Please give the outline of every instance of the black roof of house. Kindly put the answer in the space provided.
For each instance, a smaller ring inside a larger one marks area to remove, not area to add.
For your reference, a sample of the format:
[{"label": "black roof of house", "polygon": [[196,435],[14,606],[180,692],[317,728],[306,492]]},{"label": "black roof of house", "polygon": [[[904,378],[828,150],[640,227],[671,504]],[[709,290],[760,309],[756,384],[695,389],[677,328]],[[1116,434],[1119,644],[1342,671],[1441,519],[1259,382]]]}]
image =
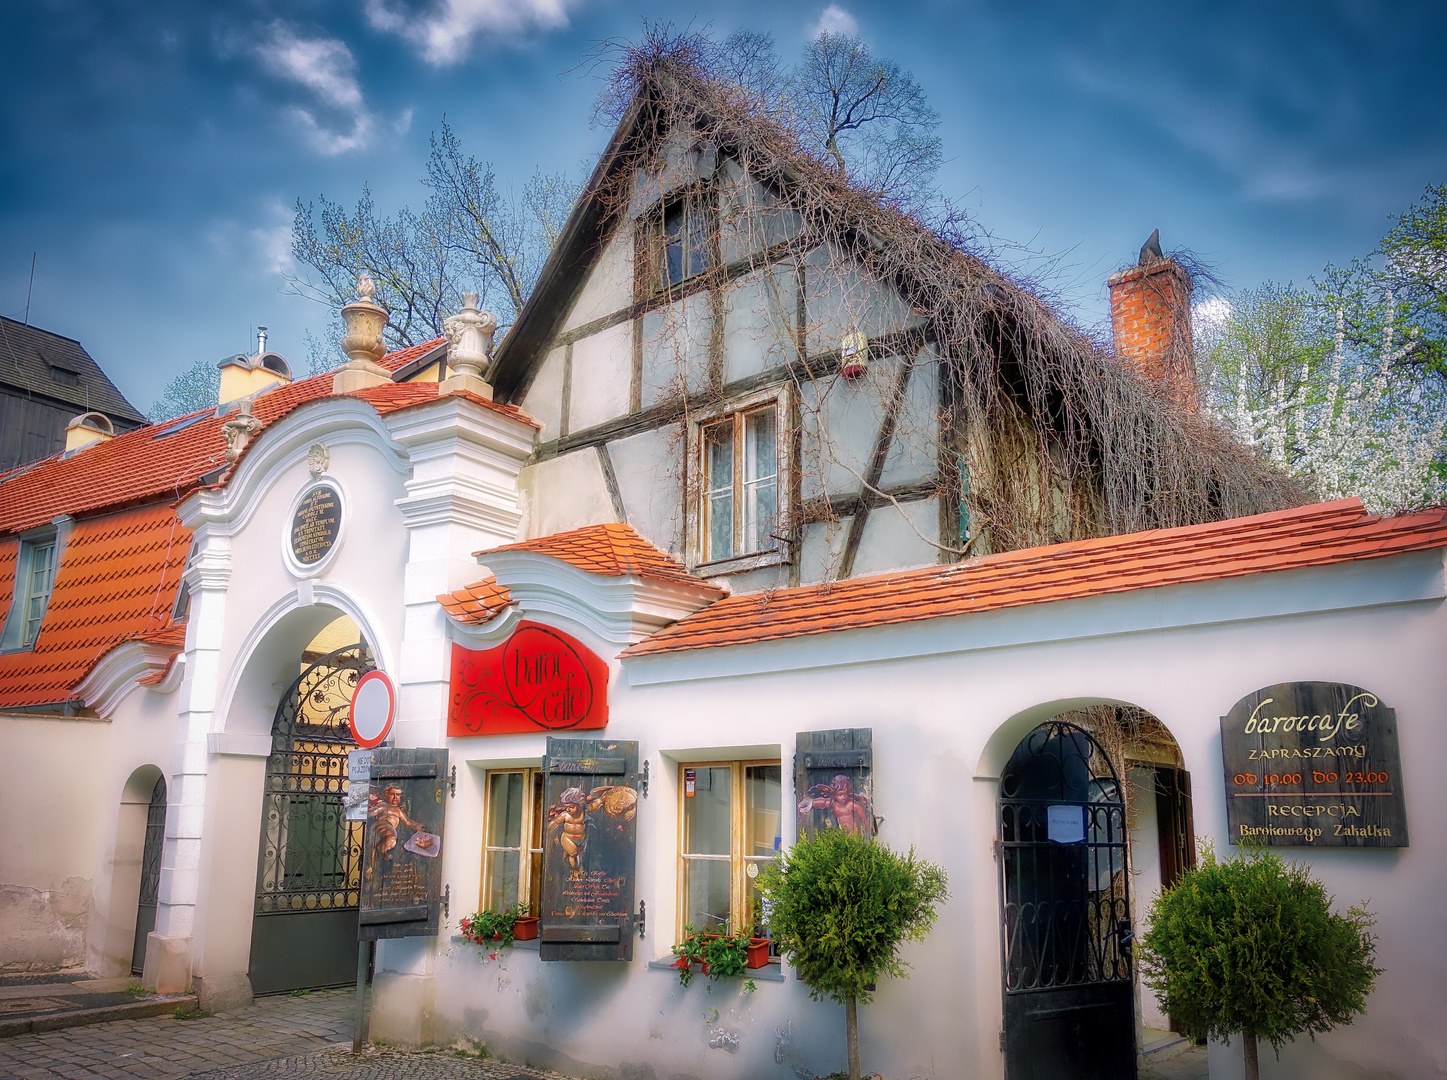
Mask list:
[{"label": "black roof of house", "polygon": [[98,411],[126,425],[147,423],[147,419],[120,392],[79,342],[48,331],[0,316],[0,386],[75,407],[75,412]]}]

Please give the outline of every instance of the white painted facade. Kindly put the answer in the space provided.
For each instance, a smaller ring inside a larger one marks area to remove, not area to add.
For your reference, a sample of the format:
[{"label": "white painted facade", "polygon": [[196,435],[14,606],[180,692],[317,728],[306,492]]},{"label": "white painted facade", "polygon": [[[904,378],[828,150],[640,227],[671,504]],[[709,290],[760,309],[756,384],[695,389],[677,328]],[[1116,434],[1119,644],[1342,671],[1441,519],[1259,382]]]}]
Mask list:
[{"label": "white painted facade", "polygon": [[[801,520],[780,558],[727,576],[737,593],[936,562],[945,533],[936,493],[941,438],[932,350],[874,351],[863,378],[798,379],[780,366],[859,331],[876,341],[909,329],[913,316],[891,297],[834,274],[832,259],[779,266],[632,316],[634,238],[620,233],[604,247],[519,405],[542,427],[455,396],[382,416],[363,400],[333,397],[300,407],[261,432],[225,485],[188,496],[179,517],[196,534],[185,577],[191,596],[185,650],[157,686],[136,682],[157,665],[138,644],[108,655],[79,692],[101,721],[0,717],[0,753],[38,765],[14,789],[70,838],[63,850],[11,833],[0,851],[44,892],[90,881],[86,966],[100,974],[126,971],[134,922],[138,816],[157,775],[167,779],[168,803],[159,912],[147,949],[145,983],[170,990],[195,985],[213,1011],[246,1000],[263,776],[273,716],[308,641],[341,614],[349,616],[401,693],[396,746],[446,747],[459,770],[441,866],[451,897],[450,924],[438,938],[385,941],[378,945],[372,1035],[409,1044],[479,1039],[496,1053],[578,1075],[724,1080],[815,1075],[843,1064],[843,1013],[791,978],[680,987],[674,972],[653,967],[678,939],[679,768],[700,761],[777,759],[784,763],[783,806],[797,803],[789,763],[799,731],[867,726],[874,733],[874,797],[883,841],[944,865],[952,892],[928,941],[907,951],[912,977],[884,983],[860,1020],[866,1068],[896,1077],[1002,1077],[999,873],[993,851],[1000,770],[1023,735],[1059,712],[1101,702],[1137,705],[1165,724],[1192,778],[1196,833],[1228,851],[1219,720],[1241,697],[1274,682],[1320,680],[1363,685],[1397,711],[1412,848],[1305,853],[1342,906],[1366,898],[1379,916],[1381,978],[1363,1019],[1320,1040],[1262,1056],[1265,1077],[1447,1077],[1447,1044],[1436,1016],[1447,997],[1447,928],[1438,912],[1447,882],[1447,791],[1434,772],[1447,747],[1442,550],[802,638],[619,660],[621,650],[708,602],[706,591],[647,577],[601,577],[533,552],[472,553],[593,523],[624,520],[663,551],[691,560],[688,465],[693,408],[663,409],[692,393],[714,393],[725,410],[742,390],[791,394],[797,505],[858,496],[896,387],[901,391],[877,486],[910,496],[870,508],[848,566],[840,560],[854,520]],[[486,770],[539,764],[545,735],[446,737],[450,645],[498,645],[524,617],[566,630],[610,664],[608,738],[636,740],[653,779],[638,812],[637,898],[647,902],[647,929],[631,963],[546,963],[521,946],[490,962],[454,936],[459,917],[479,906]],[[286,533],[318,442],[344,505],[340,538],[325,561],[306,569],[287,556]],[[493,572],[516,604],[480,628],[450,621],[435,598]],[[724,167],[685,153],[670,172],[638,185],[639,206],[717,167],[749,206],[767,199]],[[1135,819],[1133,914],[1139,924],[1159,877],[1149,814]],[[755,237],[786,237],[792,223],[774,215],[746,235],[724,234],[725,260]],[[1237,1076],[1238,1048],[1211,1048],[1212,1078]]]},{"label": "white painted facade", "polygon": [[[1447,1046],[1432,1022],[1447,985],[1441,958],[1447,938],[1429,898],[1441,888],[1447,838],[1435,824],[1447,801],[1432,775],[1445,738],[1435,716],[1447,679],[1435,658],[1447,633],[1440,551],[1317,571],[1297,571],[1024,608],[980,616],[615,662],[609,736],[637,740],[653,778],[639,821],[638,897],[647,902],[648,932],[632,965],[545,964],[521,946],[492,963],[458,938],[384,944],[373,1033],[402,1040],[474,1038],[509,1057],[592,1074],[722,1077],[784,1076],[795,1066],[827,1073],[842,1062],[842,1009],[809,1001],[801,983],[759,981],[752,995],[726,983],[680,988],[674,972],[647,967],[646,959],[668,959],[677,917],[679,766],[690,762],[790,756],[798,730],[870,726],[875,740],[875,796],[883,842],[917,851],[949,870],[952,894],[929,941],[908,951],[912,977],[882,985],[876,1003],[860,1011],[866,1066],[887,1076],[1000,1076],[1000,916],[994,844],[999,771],[1027,730],[1064,710],[1105,702],[1139,705],[1160,719],[1175,738],[1194,782],[1195,832],[1228,854],[1219,720],[1243,695],[1283,680],[1343,681],[1369,687],[1397,710],[1413,846],[1405,849],[1282,852],[1306,860],[1343,906],[1367,899],[1379,917],[1381,979],[1364,1018],[1321,1039],[1288,1047],[1280,1064],[1263,1052],[1263,1076],[1443,1076]],[[484,771],[540,761],[542,735],[441,740],[470,769],[449,814],[468,853],[479,845]],[[576,579],[550,605],[521,612],[563,628],[606,656],[622,642],[596,631],[595,579],[564,569]],[[1133,846],[1133,914],[1139,927],[1159,877],[1150,818],[1145,818]],[[544,559],[514,557],[508,567],[490,565],[505,585],[521,587]],[[475,909],[477,873],[471,865],[452,885],[455,910]],[[1212,1047],[1212,1077],[1239,1075],[1238,1047]],[[736,1051],[709,1048],[721,1030],[738,1037]],[[509,632],[502,626],[472,640],[495,644]],[[1141,1003],[1145,1020],[1160,1019],[1152,1003]]]}]

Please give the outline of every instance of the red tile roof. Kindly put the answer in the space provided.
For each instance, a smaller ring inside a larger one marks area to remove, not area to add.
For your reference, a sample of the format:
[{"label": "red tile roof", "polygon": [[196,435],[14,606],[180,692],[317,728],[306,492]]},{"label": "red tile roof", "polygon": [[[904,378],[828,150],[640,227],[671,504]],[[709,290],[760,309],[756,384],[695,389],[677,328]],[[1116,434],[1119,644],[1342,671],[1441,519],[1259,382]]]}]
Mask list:
[{"label": "red tile roof", "polygon": [[[175,502],[195,488],[203,475],[228,465],[221,428],[226,419],[209,410],[138,429],[70,456],[59,455],[0,475],[0,536],[43,524],[58,514],[83,515],[105,509],[165,498]],[[332,396],[332,373],[324,373],[278,388],[255,399],[253,414],[267,426],[304,404]],[[383,384],[347,395],[366,400],[382,416],[438,399],[437,383]],[[394,371],[439,345],[439,339],[386,355],[381,365]],[[535,422],[514,407],[497,404],[465,392],[455,392],[484,407],[529,423]]]},{"label": "red tile roof", "polygon": [[1392,517],[1369,516],[1356,498],[1220,522],[1088,540],[985,557],[962,563],[727,598],[662,630],[623,652],[628,656],[749,643],[982,612],[1025,605],[1337,563],[1447,546],[1447,510],[1433,510]]},{"label": "red tile roof", "polygon": [[437,595],[437,599],[449,616],[458,622],[468,624],[483,624],[491,620],[513,602],[510,592],[505,587],[498,585],[495,575],[490,575],[475,583],[450,593]]},{"label": "red tile roof", "polygon": [[686,568],[674,561],[627,525],[607,522],[474,553],[480,559],[495,553],[518,551],[533,552],[555,558],[590,573],[608,576],[638,576],[685,584],[723,596],[724,590],[690,574]]},{"label": "red tile roof", "polygon": [[[61,513],[78,518],[65,549],[35,649],[0,656],[0,707],[63,702],[103,653],[125,641],[139,639],[183,648],[185,627],[171,627],[168,620],[191,535],[176,519],[174,504],[201,485],[202,477],[228,465],[221,428],[226,419],[209,410],[126,433],[68,456],[62,454],[0,475],[0,619],[9,608],[19,544],[5,535],[45,524]],[[253,414],[267,427],[304,404],[332,396],[333,373],[324,373],[273,390],[254,400]],[[385,415],[439,400],[437,383],[383,384],[351,393]],[[388,354],[380,363],[389,370],[397,370],[437,348],[439,339]],[[456,390],[472,402],[530,424],[537,424],[519,410]]]},{"label": "red tile roof", "polygon": [[13,595],[19,547],[19,541],[16,539],[0,540],[0,618],[8,611]]},{"label": "red tile roof", "polygon": [[[108,650],[127,641],[139,639],[183,647],[185,626],[171,623],[171,615],[192,534],[179,523],[170,503],[154,503],[76,522],[67,541],[34,649],[0,655],[0,707],[43,705],[67,701],[73,688]],[[13,580],[17,542],[10,540],[0,547],[0,578],[9,566],[9,579]],[[10,581],[0,581],[0,600],[8,603],[11,591]]]}]

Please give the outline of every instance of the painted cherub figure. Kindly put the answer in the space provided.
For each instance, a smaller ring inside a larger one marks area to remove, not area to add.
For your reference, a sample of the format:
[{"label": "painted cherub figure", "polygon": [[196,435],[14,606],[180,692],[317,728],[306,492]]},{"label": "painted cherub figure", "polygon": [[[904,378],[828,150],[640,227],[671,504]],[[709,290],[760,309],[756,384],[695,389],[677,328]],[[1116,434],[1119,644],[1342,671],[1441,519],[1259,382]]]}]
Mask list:
[{"label": "painted cherub figure", "polygon": [[798,812],[802,824],[812,810],[826,810],[830,812],[837,827],[845,831],[869,836],[873,835],[873,822],[868,799],[865,795],[853,792],[850,777],[843,775],[835,775],[829,786],[815,785],[808,790],[807,797],[798,803]]},{"label": "painted cherub figure", "polygon": [[389,859],[398,842],[397,829],[403,824],[415,830],[423,831],[423,826],[409,817],[402,806],[402,790],[395,786],[388,786],[383,791],[380,799],[373,802],[374,796],[369,796],[369,808],[368,813],[372,826],[374,838],[370,861],[374,865],[378,856]]},{"label": "painted cherub figure", "polygon": [[587,832],[591,821],[588,814],[599,809],[620,824],[633,820],[636,814],[637,793],[635,789],[620,785],[604,785],[587,792],[578,787],[568,788],[560,794],[558,803],[547,808],[547,831],[561,830],[558,840],[572,875],[582,873],[581,858],[587,847]]}]

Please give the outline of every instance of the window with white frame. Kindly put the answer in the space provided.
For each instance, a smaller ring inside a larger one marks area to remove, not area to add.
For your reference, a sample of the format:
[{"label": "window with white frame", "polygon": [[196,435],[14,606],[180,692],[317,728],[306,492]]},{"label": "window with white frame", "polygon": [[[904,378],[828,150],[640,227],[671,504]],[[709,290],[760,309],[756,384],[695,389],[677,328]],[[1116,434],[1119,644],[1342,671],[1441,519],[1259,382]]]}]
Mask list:
[{"label": "window with white frame", "polygon": [[21,541],[16,566],[14,594],[3,637],[3,647],[10,649],[27,649],[34,646],[52,591],[56,569],[57,536],[53,533]]},{"label": "window with white frame", "polygon": [[537,768],[488,771],[486,780],[485,838],[480,908],[499,911],[521,902],[531,915],[537,915],[541,899],[542,828],[543,822],[543,774]]},{"label": "window with white frame", "polygon": [[681,813],[678,922],[679,937],[687,924],[699,932],[767,936],[767,917],[757,886],[758,877],[777,857],[781,842],[781,764],[777,761],[738,761],[680,766]]},{"label": "window with white frame", "polygon": [[694,564],[737,563],[719,570],[747,569],[781,557],[785,542],[783,522],[789,498],[786,412],[782,395],[739,404],[733,411],[692,425],[692,457],[696,473],[696,497],[690,513],[693,535],[691,554]]}]

